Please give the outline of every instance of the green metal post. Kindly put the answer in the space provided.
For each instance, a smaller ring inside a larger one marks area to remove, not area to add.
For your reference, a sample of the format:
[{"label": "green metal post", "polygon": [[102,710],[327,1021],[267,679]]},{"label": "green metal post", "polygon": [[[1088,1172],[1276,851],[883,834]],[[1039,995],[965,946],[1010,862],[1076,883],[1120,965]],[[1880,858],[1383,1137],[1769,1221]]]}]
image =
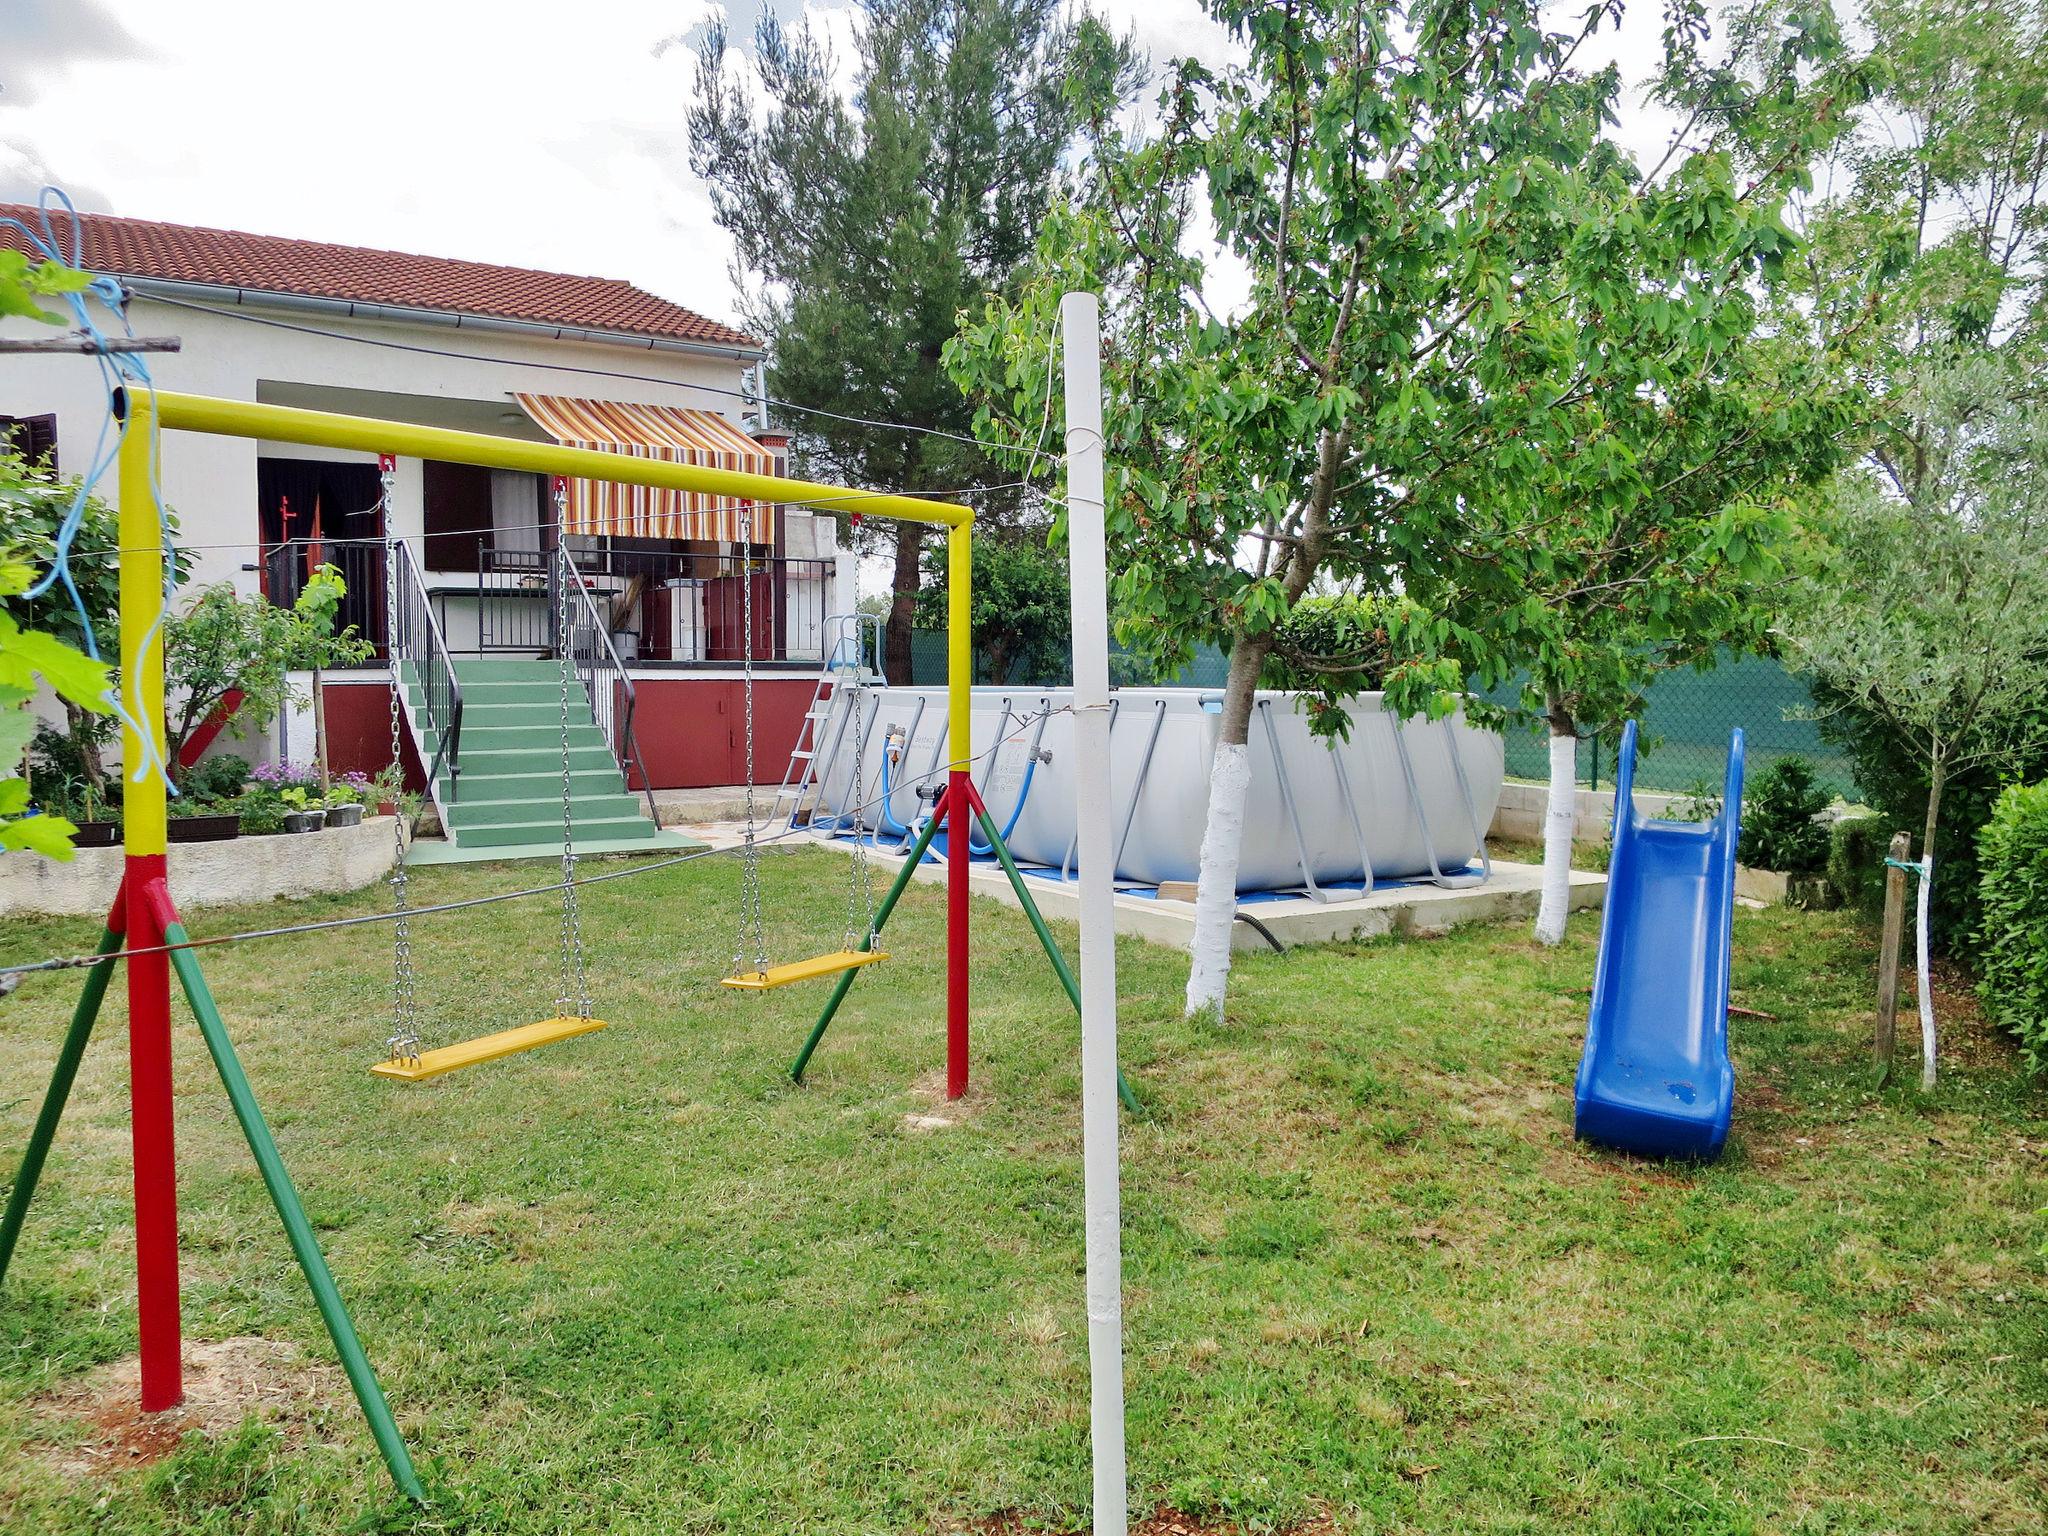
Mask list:
[{"label": "green metal post", "polygon": [[[0,1283],[4,1280],[32,1199],[117,961],[103,958],[89,970],[60,1051],[36,1122],[0,1222]],[[123,904],[117,898],[114,913],[95,953],[106,956],[121,946],[124,934],[118,923]]]},{"label": "green metal post", "polygon": [[[426,1498],[408,1452],[241,1065],[192,950],[173,947],[170,958],[268,1190],[388,1470],[402,1492],[419,1504]],[[189,941],[165,893],[159,885],[152,896],[163,915],[166,942],[177,947]]]},{"label": "green metal post", "polygon": [[[933,840],[939,825],[939,818],[935,815],[928,820],[879,907],[872,928],[860,941],[858,952],[867,952],[889,917]],[[809,1061],[860,970],[852,969],[841,974],[820,1016],[790,1070],[791,1079],[800,1084]]]},{"label": "green metal post", "polygon": [[[975,809],[984,834],[991,844],[1034,931],[1078,1014],[1081,1008],[1078,984],[1041,914],[994,821],[977,796]],[[1119,1066],[1117,1077],[1119,1097],[1129,1112],[1140,1113],[1141,1105]]]}]

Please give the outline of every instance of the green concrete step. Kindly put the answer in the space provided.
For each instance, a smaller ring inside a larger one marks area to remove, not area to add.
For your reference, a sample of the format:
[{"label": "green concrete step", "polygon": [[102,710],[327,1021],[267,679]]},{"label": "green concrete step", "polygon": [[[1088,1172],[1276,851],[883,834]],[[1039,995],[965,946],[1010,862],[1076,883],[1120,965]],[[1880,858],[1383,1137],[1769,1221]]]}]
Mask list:
[{"label": "green concrete step", "polygon": [[[446,819],[460,842],[473,828],[491,825],[530,823],[542,815],[559,825],[560,801],[558,784],[555,799],[494,800],[463,798],[451,804]],[[616,820],[643,817],[644,800],[621,791],[616,793],[572,794],[571,807],[572,825],[594,820]],[[465,791],[472,787],[465,781]]]},{"label": "green concrete step", "polygon": [[[561,732],[558,720],[522,724],[472,724],[466,717],[460,735],[460,751],[465,760],[473,752],[486,752],[500,749],[533,747],[553,750],[559,759],[561,747]],[[595,748],[610,752],[604,734],[593,724],[572,725],[568,733],[570,749]]]},{"label": "green concrete step", "polygon": [[[544,846],[551,842],[559,851],[561,836],[560,819],[499,823],[458,829],[454,841],[462,848],[503,847],[525,845]],[[652,840],[659,832],[652,821],[638,815],[588,819],[572,818],[572,838],[573,842]]]},{"label": "green concrete step", "polygon": [[[461,770],[465,780],[473,775],[561,773],[563,757],[559,747],[552,744],[544,747],[485,746],[471,743],[466,736],[461,745]],[[618,765],[608,747],[601,745],[577,746],[573,742],[567,759],[571,772],[608,769],[617,772]]]},{"label": "green concrete step", "polygon": [[559,663],[551,658],[507,657],[503,658],[459,658],[454,663],[457,678],[466,690],[472,681],[480,683],[503,682],[529,682],[543,678],[553,685],[559,674]]},{"label": "green concrete step", "polygon": [[[482,702],[465,697],[463,727],[465,731],[479,725],[532,725],[538,728],[558,728],[561,716],[559,701],[552,697],[545,700],[513,702]],[[579,691],[571,700],[568,713],[571,725],[595,725],[587,698]],[[415,704],[413,714],[416,723],[425,728],[432,723],[424,704]]]},{"label": "green concrete step", "polygon": [[[541,802],[553,797],[558,803],[561,787],[559,766],[547,772],[515,773],[480,770],[473,763],[466,765],[460,777],[459,805],[477,802]],[[576,799],[625,793],[623,776],[615,765],[600,769],[573,770],[570,776],[572,796]],[[450,782],[444,773],[440,787],[445,802]]]}]

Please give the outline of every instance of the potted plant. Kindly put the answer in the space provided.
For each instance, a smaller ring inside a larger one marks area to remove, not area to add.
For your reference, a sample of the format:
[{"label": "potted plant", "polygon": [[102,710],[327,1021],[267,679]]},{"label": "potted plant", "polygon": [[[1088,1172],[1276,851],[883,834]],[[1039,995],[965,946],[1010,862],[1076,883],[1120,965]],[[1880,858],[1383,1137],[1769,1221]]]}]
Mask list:
[{"label": "potted plant", "polygon": [[240,832],[246,836],[262,836],[282,833],[284,810],[277,787],[253,780],[244,789],[237,802]]},{"label": "potted plant", "polygon": [[365,810],[365,802],[373,791],[369,777],[358,770],[331,778],[325,798],[326,824],[329,828],[351,827],[361,823]]},{"label": "potted plant", "polygon": [[219,801],[185,793],[168,801],[167,841],[174,843],[191,843],[234,839],[241,833],[239,810],[223,806]]},{"label": "potted plant", "polygon": [[304,833],[320,830],[325,823],[326,813],[325,808],[315,804],[315,793],[303,785],[292,785],[279,790],[278,799],[283,809],[282,822],[286,833]]},{"label": "potted plant", "polygon": [[393,816],[399,812],[403,791],[403,775],[396,763],[385,766],[371,781],[367,802],[374,805],[377,816]]}]

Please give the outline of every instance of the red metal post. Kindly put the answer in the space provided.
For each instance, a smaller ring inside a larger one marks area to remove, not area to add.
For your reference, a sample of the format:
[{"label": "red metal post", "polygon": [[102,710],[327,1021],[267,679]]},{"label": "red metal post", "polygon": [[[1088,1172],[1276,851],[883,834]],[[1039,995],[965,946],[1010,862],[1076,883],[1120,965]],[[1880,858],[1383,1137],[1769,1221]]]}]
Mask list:
[{"label": "red metal post", "polygon": [[948,894],[947,1097],[955,1100],[966,1093],[969,1073],[969,905],[968,901],[973,815],[970,805],[971,782],[968,771],[956,769],[950,773],[945,805],[947,840]]},{"label": "red metal post", "polygon": [[[160,953],[134,956],[128,963],[132,1143],[136,1240],[141,1409],[147,1413],[173,1408],[183,1401],[181,1350],[168,956]],[[167,874],[164,854],[133,854],[126,859],[127,943],[136,949],[163,944],[163,925],[149,896],[152,884],[162,889]]]}]

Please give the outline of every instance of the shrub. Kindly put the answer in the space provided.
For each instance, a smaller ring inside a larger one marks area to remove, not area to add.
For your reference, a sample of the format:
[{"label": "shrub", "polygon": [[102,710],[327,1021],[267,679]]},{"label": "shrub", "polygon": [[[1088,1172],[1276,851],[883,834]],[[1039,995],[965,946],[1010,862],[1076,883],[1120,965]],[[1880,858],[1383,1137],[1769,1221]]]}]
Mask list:
[{"label": "shrub", "polygon": [[1888,817],[1874,813],[1845,815],[1830,828],[1826,868],[1828,884],[1837,904],[1875,918],[1882,913],[1885,883],[1885,860],[1892,835],[1898,830]]},{"label": "shrub", "polygon": [[[1951,772],[1945,784],[1935,850],[1936,874],[1931,894],[1933,943],[1941,952],[1968,951],[1981,929],[1979,909],[1978,833],[2006,781],[2032,781],[2048,775],[2048,747],[2021,756],[1999,767],[1976,762]],[[1862,799],[1892,822],[1892,829],[1912,832],[1914,855],[1918,857],[1928,789],[1927,764],[1900,750],[1890,729],[1854,700],[1818,681],[1813,686],[1823,738],[1849,750]],[[2048,699],[2041,700],[2041,710],[2048,714]]]},{"label": "shrub", "polygon": [[2048,781],[2030,786],[2011,786],[2001,794],[1979,838],[1981,925],[1979,933],[1980,994],[1991,1017],[2018,1037],[2031,1071],[2048,1070]]},{"label": "shrub", "polygon": [[230,752],[207,756],[183,771],[178,786],[183,793],[199,800],[230,799],[238,795],[251,776],[250,765],[246,759]]},{"label": "shrub", "polygon": [[1695,823],[1711,822],[1720,815],[1723,807],[1722,787],[1708,778],[1698,776],[1682,796],[1669,803],[1664,814],[1664,819]]},{"label": "shrub", "polygon": [[1815,783],[1812,766],[1801,758],[1786,756],[1759,773],[1744,804],[1738,858],[1747,866],[1792,874],[1807,874],[1822,870],[1828,858],[1829,829],[1816,819],[1826,811],[1832,796]]}]

